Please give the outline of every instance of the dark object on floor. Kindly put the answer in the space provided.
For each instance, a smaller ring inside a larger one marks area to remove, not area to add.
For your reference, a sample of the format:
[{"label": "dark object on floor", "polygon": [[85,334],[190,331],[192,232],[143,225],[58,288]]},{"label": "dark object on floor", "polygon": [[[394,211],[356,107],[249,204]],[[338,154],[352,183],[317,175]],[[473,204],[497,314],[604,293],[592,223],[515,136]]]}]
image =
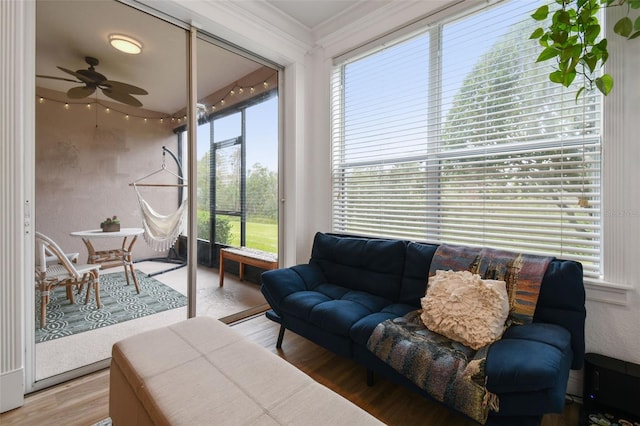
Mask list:
[{"label": "dark object on floor", "polygon": [[616,423],[623,426],[640,424],[640,365],[594,353],[585,354],[583,398],[582,425],[612,425]]}]

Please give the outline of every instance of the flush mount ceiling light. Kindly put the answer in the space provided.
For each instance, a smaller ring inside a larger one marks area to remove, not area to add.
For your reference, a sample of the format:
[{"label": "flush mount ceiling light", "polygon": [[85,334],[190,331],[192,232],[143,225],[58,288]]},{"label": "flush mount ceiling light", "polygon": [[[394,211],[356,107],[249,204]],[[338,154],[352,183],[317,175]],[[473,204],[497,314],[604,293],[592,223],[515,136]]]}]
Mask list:
[{"label": "flush mount ceiling light", "polygon": [[128,36],[117,34],[109,35],[109,42],[113,47],[122,52],[129,54],[138,54],[142,52],[142,43]]}]

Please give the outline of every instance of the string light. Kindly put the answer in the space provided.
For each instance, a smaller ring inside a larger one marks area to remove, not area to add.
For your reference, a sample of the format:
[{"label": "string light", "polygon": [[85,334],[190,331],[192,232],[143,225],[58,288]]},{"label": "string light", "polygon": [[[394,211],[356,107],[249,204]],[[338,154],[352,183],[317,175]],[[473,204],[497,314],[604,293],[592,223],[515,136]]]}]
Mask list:
[{"label": "string light", "polygon": [[[63,108],[66,110],[71,110],[75,105],[79,106],[84,105],[87,110],[93,110],[95,104],[96,117],[96,121],[97,119],[98,110],[97,106],[101,106],[104,108],[104,112],[108,114],[112,112],[112,109],[109,107],[104,105],[98,100],[87,103],[81,102],[71,103],[51,98],[46,98],[42,96],[38,96],[38,103],[43,104],[47,101],[63,104]],[[125,120],[129,120],[134,117],[142,119],[145,124],[150,120],[158,120],[159,123],[164,124],[164,119],[170,117],[167,115],[163,117],[152,117],[140,116],[133,114],[129,114],[123,111],[120,111],[116,109],[113,109],[116,112],[122,114]]]},{"label": "string light", "polygon": [[[236,81],[230,88],[228,92],[224,95],[219,98],[219,100],[212,103],[208,106],[203,102],[200,104],[205,106],[200,111],[204,110],[204,113],[211,113],[216,111],[218,107],[223,107],[228,104],[229,98],[242,95],[247,91],[248,93],[253,94],[256,92],[255,84],[240,86]],[[269,81],[278,74],[275,71],[274,74],[269,77],[261,82],[264,89],[267,89],[270,85]]]},{"label": "string light", "polygon": [[[165,124],[165,119],[171,119],[170,123],[182,123],[183,118],[186,122],[187,116],[180,117],[176,117],[168,115],[157,117],[132,114],[104,105],[97,99],[86,104],[86,110],[92,110],[94,104],[96,107],[96,121],[97,123],[98,106],[102,106],[105,113],[109,114],[113,111],[117,113],[122,114],[125,120],[129,120],[132,118],[139,118],[145,123],[155,120],[161,124]],[[242,86],[236,83],[229,88],[225,95],[221,96],[217,102],[210,103],[209,106],[203,104],[204,108],[200,109],[201,113],[212,113],[227,105],[230,97],[239,97],[246,92],[253,95],[257,91],[254,84]],[[69,110],[74,105],[85,104],[83,102],[70,103],[42,96],[38,96],[38,103],[43,104],[48,101],[60,103],[64,103],[64,109]],[[264,89],[267,89],[270,85],[269,81],[278,74],[275,71],[274,74],[261,82]],[[241,100],[239,99],[232,102],[232,104]]]}]

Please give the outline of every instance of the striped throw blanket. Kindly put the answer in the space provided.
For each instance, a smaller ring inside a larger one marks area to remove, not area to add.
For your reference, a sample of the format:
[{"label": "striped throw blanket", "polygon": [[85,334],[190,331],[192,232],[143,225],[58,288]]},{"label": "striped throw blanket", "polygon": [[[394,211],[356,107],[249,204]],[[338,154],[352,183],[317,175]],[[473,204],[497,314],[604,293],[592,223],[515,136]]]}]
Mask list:
[{"label": "striped throw blanket", "polygon": [[434,276],[437,270],[470,271],[485,279],[504,280],[506,284],[509,297],[510,310],[507,325],[531,323],[535,311],[541,283],[548,266],[554,257],[547,257],[486,248],[475,248],[463,246],[441,245],[437,249],[430,266],[429,277]]},{"label": "striped throw blanket", "polygon": [[[487,390],[485,368],[486,358],[490,344],[476,351],[458,342],[449,339],[426,328],[420,318],[421,310],[417,310],[402,317],[381,322],[374,330],[367,343],[368,349],[378,357],[440,402],[482,424],[486,423],[490,409],[498,412],[498,397]],[[507,284],[510,303],[509,325],[531,323],[543,276],[552,258],[527,255],[495,250],[452,246],[440,246],[433,259],[429,275],[435,275],[435,270],[468,270],[478,274],[485,279],[504,280]]]}]

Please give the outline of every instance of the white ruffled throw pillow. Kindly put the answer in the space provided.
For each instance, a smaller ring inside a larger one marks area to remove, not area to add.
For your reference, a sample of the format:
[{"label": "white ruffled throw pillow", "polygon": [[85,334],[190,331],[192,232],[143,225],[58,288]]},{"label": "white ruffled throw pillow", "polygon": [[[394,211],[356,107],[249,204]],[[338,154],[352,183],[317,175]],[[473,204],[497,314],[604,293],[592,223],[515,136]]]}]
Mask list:
[{"label": "white ruffled throw pillow", "polygon": [[505,281],[495,280],[482,280],[480,276],[467,271],[447,271],[437,270],[435,275],[429,278],[427,293],[421,300],[423,311],[420,317],[428,329],[459,342],[476,350],[499,339],[503,333],[505,324],[509,311],[509,304]]}]

